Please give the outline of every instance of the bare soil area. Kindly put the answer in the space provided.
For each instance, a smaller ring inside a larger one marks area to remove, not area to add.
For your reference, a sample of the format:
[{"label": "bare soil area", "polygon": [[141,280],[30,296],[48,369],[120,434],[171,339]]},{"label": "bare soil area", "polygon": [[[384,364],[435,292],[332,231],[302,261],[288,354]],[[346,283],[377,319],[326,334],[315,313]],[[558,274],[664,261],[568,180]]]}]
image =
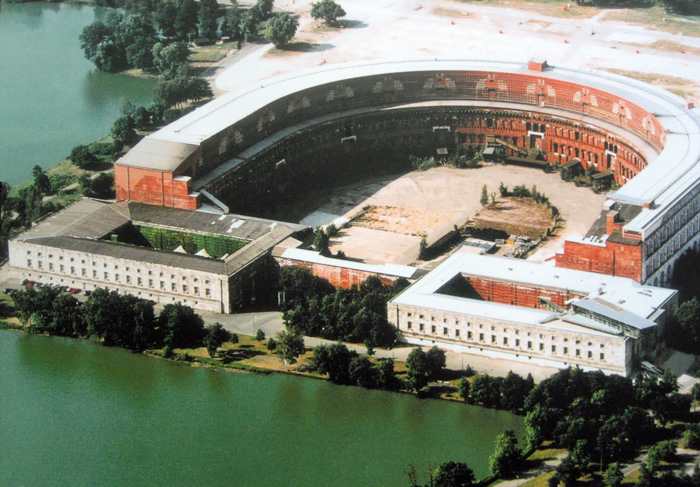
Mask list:
[{"label": "bare soil area", "polygon": [[454,214],[447,214],[431,211],[427,211],[416,208],[404,207],[382,206],[375,206],[364,212],[351,222],[353,226],[359,226],[371,229],[422,237],[427,236],[427,230],[436,230],[444,226],[445,222],[450,222],[454,218]]},{"label": "bare soil area", "polygon": [[544,205],[539,205],[530,198],[507,197],[499,198],[493,203],[481,209],[474,217],[472,221],[476,228],[489,228],[506,231],[509,235],[526,236],[534,240],[540,237],[550,228],[554,226],[554,221],[550,214],[550,210]]},{"label": "bare soil area", "polygon": [[[367,206],[377,209],[368,215],[369,223],[350,224],[331,240],[331,252],[342,251],[350,258],[373,263],[387,263],[410,264],[417,258],[421,237],[425,236],[430,245],[453,229],[454,225],[461,226],[481,211],[480,198],[484,184],[490,193],[496,191],[501,183],[510,188],[523,184],[529,189],[535,184],[539,192],[547,196],[560,213],[559,228],[529,259],[537,261],[544,261],[562,249],[564,239],[571,234],[584,235],[600,214],[605,195],[562,181],[558,173],[547,174],[538,169],[515,166],[487,165],[479,169],[458,169],[451,167],[439,167],[424,171],[414,171],[400,176],[354,184],[335,190],[321,207],[302,220],[308,222],[317,219],[321,225],[336,220],[338,227],[360,215]],[[511,234],[540,236],[551,223],[547,208],[533,209],[527,200],[497,198],[499,206],[480,215],[492,222],[507,219],[513,227]]]}]

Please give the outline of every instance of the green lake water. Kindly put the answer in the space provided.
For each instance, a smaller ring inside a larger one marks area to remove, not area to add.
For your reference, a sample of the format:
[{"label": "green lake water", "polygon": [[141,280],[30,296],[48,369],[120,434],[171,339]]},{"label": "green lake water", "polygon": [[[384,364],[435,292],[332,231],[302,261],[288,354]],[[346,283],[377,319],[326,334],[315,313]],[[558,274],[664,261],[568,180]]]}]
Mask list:
[{"label": "green lake water", "polygon": [[512,428],[522,437],[522,418],[506,413],[450,402],[420,399],[402,394],[339,386],[321,381],[290,376],[239,374],[190,367],[78,340],[24,335],[0,330],[0,486],[70,486],[255,486],[356,487],[409,485],[404,472],[409,464],[416,465],[426,482],[426,466],[451,460],[468,462],[479,478],[485,475],[495,436]]},{"label": "green lake water", "polygon": [[122,99],[127,99],[137,105],[149,105],[154,81],[97,72],[92,64],[84,58],[78,38],[83,28],[105,13],[104,9],[55,3],[12,3],[2,2],[0,14],[0,181],[16,184],[30,178],[35,164],[47,168],[61,161],[75,145],[88,143],[108,133],[113,122],[119,115],[119,106]]}]

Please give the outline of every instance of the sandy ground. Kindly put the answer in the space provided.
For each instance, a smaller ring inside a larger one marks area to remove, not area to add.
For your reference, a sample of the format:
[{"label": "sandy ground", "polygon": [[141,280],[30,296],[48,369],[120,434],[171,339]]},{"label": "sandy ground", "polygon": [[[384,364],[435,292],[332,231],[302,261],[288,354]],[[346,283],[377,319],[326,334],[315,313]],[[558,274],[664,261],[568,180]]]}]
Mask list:
[{"label": "sandy ground", "polygon": [[[445,217],[435,219],[432,226],[424,226],[428,243],[432,243],[456,225],[460,226],[481,209],[480,200],[482,188],[485,183],[489,192],[497,192],[501,182],[510,188],[523,184],[529,188],[536,185],[539,192],[548,196],[552,204],[558,208],[562,219],[561,226],[529,259],[542,262],[562,250],[564,238],[571,235],[584,235],[600,214],[606,195],[593,193],[589,188],[579,188],[572,184],[562,181],[558,174],[547,174],[538,169],[515,166],[488,165],[479,169],[459,169],[448,167],[439,167],[424,171],[415,171],[396,178],[355,185],[337,190],[328,202],[302,221],[307,222],[315,220],[323,224],[333,221],[347,221],[368,205],[379,207],[403,207],[415,210],[418,215],[433,214]],[[420,237],[407,235],[402,233],[418,233],[413,231],[398,233],[374,230],[359,226],[352,226],[341,231],[339,235],[331,241],[331,249],[334,253],[341,249],[348,257],[374,262],[387,262],[409,264],[417,257]]]},{"label": "sandy ground", "polygon": [[[217,89],[230,91],[275,75],[328,64],[370,59],[435,58],[491,59],[525,63],[531,57],[545,57],[552,65],[580,69],[621,69],[646,73],[671,74],[692,81],[688,91],[696,96],[700,93],[700,59],[677,50],[658,50],[651,47],[654,43],[663,42],[699,48],[700,39],[673,33],[659,32],[619,22],[605,22],[606,10],[588,19],[548,17],[537,13],[444,0],[358,0],[340,2],[347,13],[345,28],[328,28],[310,18],[310,0],[277,0],[276,8],[287,10],[299,16],[300,27],[294,40],[297,44],[295,51],[279,52],[268,45],[256,50],[218,74],[216,81]],[[574,4],[570,9],[585,9]]]}]

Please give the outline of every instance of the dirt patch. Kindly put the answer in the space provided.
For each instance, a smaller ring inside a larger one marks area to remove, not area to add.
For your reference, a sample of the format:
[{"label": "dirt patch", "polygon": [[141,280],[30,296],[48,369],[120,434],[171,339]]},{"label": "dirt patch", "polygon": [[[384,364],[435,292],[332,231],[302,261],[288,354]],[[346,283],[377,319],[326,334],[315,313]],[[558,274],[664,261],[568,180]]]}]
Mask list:
[{"label": "dirt patch", "polygon": [[385,206],[375,206],[362,213],[352,223],[353,226],[357,226],[400,234],[417,236],[421,237],[426,236],[430,230],[436,230],[452,219],[455,215],[423,210],[417,208]]},{"label": "dirt patch", "polygon": [[481,209],[474,217],[472,221],[475,228],[490,228],[505,231],[510,235],[525,236],[536,239],[546,233],[547,229],[553,227],[555,222],[550,215],[550,210],[544,205],[539,205],[530,198],[507,197],[497,199],[495,203]]},{"label": "dirt patch", "polygon": [[[667,90],[683,98],[690,99],[700,99],[700,85],[692,80],[675,76],[664,75],[617,69],[607,69],[607,71],[654,85]],[[655,46],[661,42],[667,41],[658,41],[651,46]],[[700,54],[700,49],[697,49],[697,53]]]}]

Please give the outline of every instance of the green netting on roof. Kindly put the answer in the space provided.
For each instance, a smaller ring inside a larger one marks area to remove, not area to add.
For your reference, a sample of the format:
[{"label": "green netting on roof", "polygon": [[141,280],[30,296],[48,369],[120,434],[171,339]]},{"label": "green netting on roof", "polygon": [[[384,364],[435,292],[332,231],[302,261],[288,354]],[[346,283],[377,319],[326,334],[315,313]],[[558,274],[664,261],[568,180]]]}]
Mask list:
[{"label": "green netting on roof", "polygon": [[213,258],[219,258],[227,254],[231,254],[246,245],[249,241],[212,234],[188,233],[146,226],[135,226],[141,234],[154,248],[162,250],[174,250],[181,245],[188,254],[195,254],[203,249]]}]

